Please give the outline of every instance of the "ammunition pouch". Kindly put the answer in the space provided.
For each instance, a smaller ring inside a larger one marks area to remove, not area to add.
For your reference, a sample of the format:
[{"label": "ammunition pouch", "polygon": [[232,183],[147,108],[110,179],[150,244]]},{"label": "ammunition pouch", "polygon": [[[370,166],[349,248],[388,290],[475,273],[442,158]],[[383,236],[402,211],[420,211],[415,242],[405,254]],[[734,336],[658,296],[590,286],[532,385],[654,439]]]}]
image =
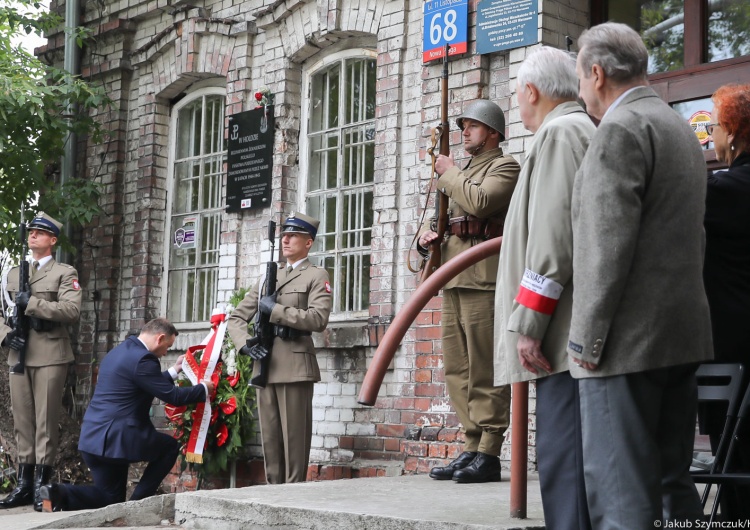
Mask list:
[{"label": "ammunition pouch", "polygon": [[503,228],[502,224],[496,224],[487,219],[483,219],[470,215],[465,216],[450,218],[448,224],[448,233],[461,239],[480,238],[487,240],[501,236]]},{"label": "ammunition pouch", "polygon": [[59,323],[48,320],[38,318],[34,317],[29,317],[29,324],[32,329],[38,332],[46,332],[51,331],[57,327]]},{"label": "ammunition pouch", "polygon": [[294,340],[304,336],[311,336],[311,331],[303,331],[292,328],[288,326],[278,325],[274,325],[274,335],[284,340]]}]

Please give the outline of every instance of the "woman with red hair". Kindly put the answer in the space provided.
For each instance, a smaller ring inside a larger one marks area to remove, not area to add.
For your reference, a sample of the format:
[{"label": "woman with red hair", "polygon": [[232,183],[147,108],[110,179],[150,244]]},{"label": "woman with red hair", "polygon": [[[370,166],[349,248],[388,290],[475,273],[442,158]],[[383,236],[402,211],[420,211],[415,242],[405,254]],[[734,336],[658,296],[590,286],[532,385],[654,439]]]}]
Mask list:
[{"label": "woman with red hair", "polygon": [[[711,122],[706,129],[713,139],[717,159],[729,166],[727,170],[714,172],[708,179],[705,220],[706,248],[704,271],[704,282],[710,307],[715,358],[716,362],[741,362],[750,371],[750,85],[727,85],[717,89],[712,98],[714,105]],[[733,491],[727,489],[727,502],[723,504],[724,518],[736,520],[750,518],[750,509],[747,502],[750,494],[745,487]],[[712,448],[717,444],[726,414],[713,408],[705,411],[712,417],[701,419],[712,438]],[[746,433],[738,454],[741,470],[750,471],[750,433]]]}]

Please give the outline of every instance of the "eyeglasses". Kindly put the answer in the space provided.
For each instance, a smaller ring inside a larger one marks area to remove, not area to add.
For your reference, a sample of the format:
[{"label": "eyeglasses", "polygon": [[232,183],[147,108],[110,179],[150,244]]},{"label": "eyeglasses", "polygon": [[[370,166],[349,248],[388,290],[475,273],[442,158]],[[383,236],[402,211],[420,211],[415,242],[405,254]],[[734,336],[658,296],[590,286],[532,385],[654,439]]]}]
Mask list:
[{"label": "eyeglasses", "polygon": [[705,126],[705,128],[706,130],[709,135],[712,135],[715,127],[720,127],[720,124],[718,123],[710,123]]}]

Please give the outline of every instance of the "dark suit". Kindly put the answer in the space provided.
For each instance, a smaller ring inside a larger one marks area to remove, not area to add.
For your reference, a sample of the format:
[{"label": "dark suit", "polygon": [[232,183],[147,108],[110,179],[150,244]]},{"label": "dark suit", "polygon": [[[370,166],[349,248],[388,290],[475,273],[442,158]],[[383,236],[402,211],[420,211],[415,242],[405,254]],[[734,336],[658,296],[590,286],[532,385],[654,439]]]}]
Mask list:
[{"label": "dark suit", "polygon": [[161,482],[171,469],[178,455],[179,445],[173,437],[156,431],[148,415],[154,397],[174,405],[181,405],[206,400],[205,385],[186,388],[176,387],[168,371],[162,372],[159,361],[137,337],[131,336],[108,354],[102,362],[94,395],[84,417],[78,447],[94,478],[94,486],[61,486],[63,496],[67,501],[66,509],[71,510],[100,507],[125,501],[128,467],[131,462],[149,461],[148,465],[131,498],[136,500],[153,495]]},{"label": "dark suit", "polygon": [[568,354],[599,366],[594,372],[572,365],[571,374],[579,380],[586,489],[592,525],[596,528],[646,529],[662,518],[695,520],[702,517],[701,505],[688,470],[691,462],[697,404],[695,364],[712,358],[709,314],[702,278],[704,248],[705,166],[701,149],[691,128],[648,87],[638,87],[624,97],[620,104],[602,119],[575,180],[572,203],[574,297]]}]

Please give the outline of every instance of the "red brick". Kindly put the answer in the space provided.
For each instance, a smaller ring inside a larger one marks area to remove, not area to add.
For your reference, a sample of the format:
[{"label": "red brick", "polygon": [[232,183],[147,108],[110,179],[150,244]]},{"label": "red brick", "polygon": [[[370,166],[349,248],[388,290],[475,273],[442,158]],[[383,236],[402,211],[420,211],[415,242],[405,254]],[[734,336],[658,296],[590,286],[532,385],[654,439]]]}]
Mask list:
[{"label": "red brick", "polygon": [[429,451],[429,456],[435,458],[446,458],[448,446],[441,444],[436,444],[432,443],[434,444],[430,444]]},{"label": "red brick", "polygon": [[444,385],[436,384],[419,384],[415,386],[415,396],[431,396],[433,397],[445,395],[445,389]]},{"label": "red brick", "polygon": [[403,447],[405,455],[414,456],[426,456],[428,453],[428,444],[424,442],[412,442],[408,441],[403,443]]},{"label": "red brick", "polygon": [[396,438],[403,438],[406,426],[402,424],[397,425],[385,424],[376,425],[376,434],[380,436]]},{"label": "red brick", "polygon": [[432,382],[432,370],[428,369],[420,369],[416,370],[414,374],[415,382],[420,383],[428,383]]},{"label": "red brick", "polygon": [[415,359],[415,366],[418,368],[437,368],[442,366],[442,355],[418,355]]},{"label": "red brick", "polygon": [[384,451],[390,451],[399,452],[401,449],[400,444],[401,446],[401,440],[396,438],[389,438],[384,440]]},{"label": "red brick", "polygon": [[429,327],[420,327],[416,328],[416,340],[437,340],[441,339],[441,328],[434,326]]},{"label": "red brick", "polygon": [[451,443],[456,441],[458,432],[458,429],[442,428],[438,436],[439,441]]}]

